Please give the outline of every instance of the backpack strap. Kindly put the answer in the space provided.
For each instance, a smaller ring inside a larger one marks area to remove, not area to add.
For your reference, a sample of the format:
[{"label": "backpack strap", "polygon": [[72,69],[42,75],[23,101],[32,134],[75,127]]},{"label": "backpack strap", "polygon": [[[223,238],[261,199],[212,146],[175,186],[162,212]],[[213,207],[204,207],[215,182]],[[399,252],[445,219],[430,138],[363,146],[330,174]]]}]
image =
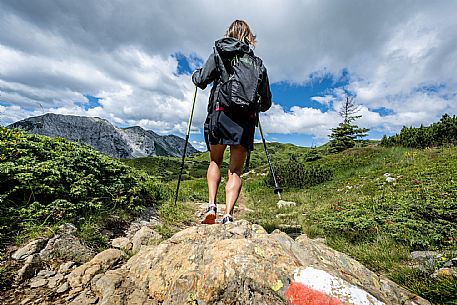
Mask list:
[{"label": "backpack strap", "polygon": [[213,47],[214,51],[214,56],[217,70],[220,72],[221,76],[222,82],[224,82],[228,81],[229,77],[229,75],[224,65],[221,57],[216,47]]}]

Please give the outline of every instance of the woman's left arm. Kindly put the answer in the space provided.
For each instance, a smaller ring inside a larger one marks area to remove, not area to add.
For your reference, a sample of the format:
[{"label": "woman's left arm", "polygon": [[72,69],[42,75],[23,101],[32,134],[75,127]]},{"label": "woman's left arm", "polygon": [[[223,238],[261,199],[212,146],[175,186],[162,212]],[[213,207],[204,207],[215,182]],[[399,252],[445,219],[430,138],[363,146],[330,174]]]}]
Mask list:
[{"label": "woman's left arm", "polygon": [[218,76],[218,72],[215,61],[214,54],[211,54],[203,67],[204,68],[197,69],[192,75],[192,80],[195,85],[202,89],[206,89],[207,85],[214,81]]}]

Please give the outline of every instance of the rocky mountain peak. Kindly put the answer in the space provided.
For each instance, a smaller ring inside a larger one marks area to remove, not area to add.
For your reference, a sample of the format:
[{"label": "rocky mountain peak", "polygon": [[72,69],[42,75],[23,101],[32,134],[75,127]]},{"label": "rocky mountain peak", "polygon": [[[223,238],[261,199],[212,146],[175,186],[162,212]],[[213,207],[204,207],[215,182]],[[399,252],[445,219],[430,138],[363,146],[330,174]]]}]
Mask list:
[{"label": "rocky mountain peak", "polygon": [[[49,113],[41,116],[27,118],[12,124],[9,127],[22,129],[32,133],[53,137],[60,137],[68,139],[72,141],[89,145],[100,152],[115,158],[128,158],[152,156],[173,156],[177,157],[181,156],[184,148],[185,140],[173,135],[161,136],[152,131],[136,126],[125,128],[118,128],[114,126],[107,120],[96,117],[90,117],[67,115]],[[187,150],[187,155],[197,152],[197,150],[189,144]]]}]

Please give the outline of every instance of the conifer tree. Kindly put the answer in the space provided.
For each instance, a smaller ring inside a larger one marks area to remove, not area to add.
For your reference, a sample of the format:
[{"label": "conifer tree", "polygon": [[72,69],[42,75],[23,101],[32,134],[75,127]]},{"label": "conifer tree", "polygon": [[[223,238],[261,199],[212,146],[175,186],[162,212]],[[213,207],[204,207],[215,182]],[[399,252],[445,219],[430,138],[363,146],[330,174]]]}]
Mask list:
[{"label": "conifer tree", "polygon": [[366,136],[369,129],[365,128],[360,128],[352,122],[361,117],[361,115],[356,115],[360,110],[360,106],[357,106],[354,101],[354,97],[347,97],[338,113],[344,120],[335,128],[331,129],[332,133],[329,135],[330,139],[330,151],[334,153],[340,152],[344,150],[355,146],[356,141]]}]

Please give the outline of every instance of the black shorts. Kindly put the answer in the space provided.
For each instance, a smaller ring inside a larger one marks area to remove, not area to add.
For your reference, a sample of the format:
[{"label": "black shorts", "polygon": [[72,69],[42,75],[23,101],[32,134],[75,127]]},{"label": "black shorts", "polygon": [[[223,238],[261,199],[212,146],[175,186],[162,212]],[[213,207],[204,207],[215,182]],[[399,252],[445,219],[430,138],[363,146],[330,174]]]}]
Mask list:
[{"label": "black shorts", "polygon": [[253,149],[253,144],[256,121],[255,113],[249,114],[245,114],[241,116],[224,111],[215,111],[209,113],[206,119],[204,127],[205,139],[209,151],[210,149],[210,145],[220,144],[229,145],[235,145],[239,144],[246,148],[249,151]]}]

